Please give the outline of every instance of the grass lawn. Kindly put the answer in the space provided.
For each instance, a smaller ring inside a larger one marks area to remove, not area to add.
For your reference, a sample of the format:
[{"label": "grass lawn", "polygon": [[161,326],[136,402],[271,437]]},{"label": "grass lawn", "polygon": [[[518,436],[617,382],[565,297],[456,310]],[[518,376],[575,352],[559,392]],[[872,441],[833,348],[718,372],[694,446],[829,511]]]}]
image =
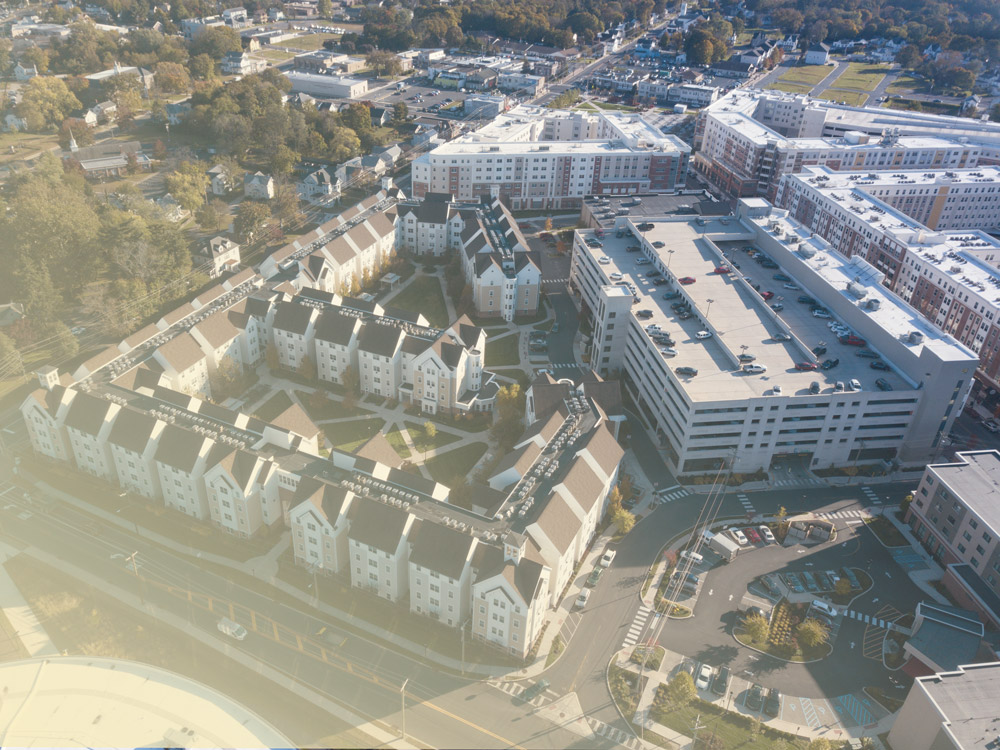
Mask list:
[{"label": "grass lawn", "polygon": [[20,555],[8,561],[5,567],[57,647],[74,655],[100,656],[139,661],[183,675],[212,687],[255,711],[286,734],[295,745],[336,747],[365,746],[375,741],[287,690],[281,688],[225,655],[152,617],[119,603],[113,595],[87,585],[29,556]]},{"label": "grass lawn", "polygon": [[934,114],[955,115],[959,115],[959,107],[955,105],[942,103],[935,103],[904,98],[902,99],[891,99],[886,103],[889,108],[922,112]]},{"label": "grass lawn", "polygon": [[921,79],[909,74],[903,74],[887,87],[887,93],[892,94],[921,93],[929,93],[929,88],[925,79]]},{"label": "grass lawn", "polygon": [[276,62],[284,62],[294,57],[295,53],[274,49],[257,51],[255,54],[269,61]]},{"label": "grass lawn", "polygon": [[282,42],[281,45],[293,49],[299,49],[305,51],[314,51],[322,48],[324,42],[330,39],[339,39],[340,35],[336,34],[322,33],[315,33],[306,35]]},{"label": "grass lawn", "polygon": [[627,105],[598,101],[593,101],[592,103],[602,110],[627,111],[635,111],[635,107]]},{"label": "grass lawn", "polygon": [[401,458],[407,459],[411,457],[411,452],[403,437],[402,433],[398,425],[386,434],[386,438],[389,443]]},{"label": "grass lawn", "polygon": [[272,397],[255,410],[255,414],[261,419],[265,421],[270,422],[293,405],[293,402],[288,394],[283,391],[278,391],[272,395]]},{"label": "grass lawn", "polygon": [[832,84],[838,88],[851,89],[863,91],[873,91],[885,77],[890,67],[886,64],[872,64],[851,62],[848,67]]},{"label": "grass lawn", "polygon": [[799,65],[791,68],[779,78],[779,81],[803,84],[808,84],[814,86],[823,80],[832,72],[834,68],[830,66],[820,65]]},{"label": "grass lawn", "polygon": [[664,710],[653,709],[654,720],[676,731],[689,736],[692,728],[698,721],[706,728],[699,733],[699,738],[714,734],[722,741],[719,746],[731,750],[737,748],[755,748],[755,750],[767,750],[778,747],[800,750],[807,748],[809,741],[763,726],[760,735],[755,741],[751,739],[749,729],[752,723],[751,718],[738,713],[726,711],[712,703],[697,698],[686,706]]},{"label": "grass lawn", "polygon": [[910,545],[904,535],[887,519],[881,516],[877,516],[869,519],[865,519],[865,524],[879,539],[883,544],[889,547],[905,547]]},{"label": "grass lawn", "polygon": [[828,88],[822,93],[817,95],[817,98],[821,98],[829,101],[838,102],[842,101],[851,106],[862,106],[870,96],[866,93],[839,89]]},{"label": "grass lawn", "polygon": [[438,276],[417,276],[398,294],[385,303],[387,307],[395,307],[414,312],[418,312],[424,315],[432,326],[443,327],[449,323],[448,314],[443,291]]},{"label": "grass lawn", "polygon": [[515,333],[493,339],[487,338],[485,358],[485,367],[516,366],[521,362],[518,349],[519,335]]},{"label": "grass lawn", "polygon": [[349,408],[340,401],[330,398],[325,399],[320,406],[312,400],[316,397],[306,391],[296,391],[297,396],[308,416],[315,422],[326,421],[343,418],[371,414],[370,410],[355,405]]},{"label": "grass lawn", "polygon": [[409,433],[412,442],[417,450],[421,451],[440,448],[450,444],[459,440],[461,436],[438,429],[433,439],[428,442],[425,437],[424,423],[412,422],[407,421],[404,424]]},{"label": "grass lawn", "polygon": [[488,446],[485,442],[476,442],[455,449],[429,459],[425,464],[431,475],[435,480],[444,484],[451,482],[457,477],[464,477],[471,473],[473,467],[486,451]]},{"label": "grass lawn", "polygon": [[326,436],[334,446],[344,451],[353,452],[380,430],[385,425],[385,420],[375,417],[339,423],[330,426],[325,430]]},{"label": "grass lawn", "polygon": [[768,89],[779,90],[796,94],[808,94],[814,86],[810,84],[803,84],[780,80],[772,83],[767,86]]}]

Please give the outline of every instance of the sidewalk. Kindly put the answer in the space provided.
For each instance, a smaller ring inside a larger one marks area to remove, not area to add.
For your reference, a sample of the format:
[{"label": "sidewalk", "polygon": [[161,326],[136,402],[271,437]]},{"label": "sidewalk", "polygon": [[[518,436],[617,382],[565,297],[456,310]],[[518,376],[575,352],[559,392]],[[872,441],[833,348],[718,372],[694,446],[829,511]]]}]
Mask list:
[{"label": "sidewalk", "polygon": [[[22,642],[30,657],[58,656],[60,652],[56,647],[4,567],[0,565],[0,606],[15,632]],[[5,561],[11,557],[18,555],[21,551],[4,543],[0,543],[0,550]]]}]

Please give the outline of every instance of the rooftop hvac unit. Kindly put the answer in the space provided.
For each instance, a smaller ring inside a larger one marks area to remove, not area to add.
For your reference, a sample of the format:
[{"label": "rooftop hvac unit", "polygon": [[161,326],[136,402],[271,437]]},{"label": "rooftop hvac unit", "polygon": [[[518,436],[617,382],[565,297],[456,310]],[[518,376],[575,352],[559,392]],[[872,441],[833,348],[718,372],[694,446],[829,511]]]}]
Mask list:
[{"label": "rooftop hvac unit", "polygon": [[912,344],[918,344],[922,343],[924,336],[923,332],[917,331],[912,331],[909,335],[909,342]]},{"label": "rooftop hvac unit", "polygon": [[862,285],[856,281],[852,281],[847,284],[847,292],[859,300],[864,298],[868,294],[868,290]]},{"label": "rooftop hvac unit", "polygon": [[877,298],[873,298],[866,301],[866,308],[871,311],[875,311],[880,309],[881,304],[881,300]]}]

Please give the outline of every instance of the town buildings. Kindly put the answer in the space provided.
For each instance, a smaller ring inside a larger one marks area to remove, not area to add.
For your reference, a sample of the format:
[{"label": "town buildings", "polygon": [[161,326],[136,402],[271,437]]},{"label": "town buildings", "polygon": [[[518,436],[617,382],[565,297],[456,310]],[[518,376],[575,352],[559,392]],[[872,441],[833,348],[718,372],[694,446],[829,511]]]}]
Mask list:
[{"label": "town buildings", "polygon": [[1000,477],[1000,453],[994,450],[957,452],[954,463],[940,463],[928,465],[913,497],[904,520],[909,524],[918,540],[945,569],[943,584],[958,602],[977,613],[994,628],[1000,627],[1000,491],[997,482]]},{"label": "town buildings", "polygon": [[453,194],[458,200],[470,201],[496,188],[501,199],[513,209],[529,209],[578,207],[586,195],[670,191],[684,185],[690,148],[676,137],[663,134],[639,115],[614,112],[572,112],[522,105],[502,115],[481,129],[441,145],[413,160],[413,193],[419,199],[432,192]]},{"label": "town buildings", "polygon": [[[577,231],[569,283],[594,323],[590,359],[597,374],[621,371],[624,387],[653,424],[672,470],[686,475],[715,471],[723,460],[737,472],[751,472],[788,462],[810,467],[840,466],[865,461],[917,463],[935,456],[970,392],[977,356],[882,285],[886,275],[860,256],[847,258],[764,200],[743,200],[738,218],[619,219],[621,237]],[[771,271],[756,281],[730,265],[747,245],[762,252],[795,281],[791,285],[825,318],[787,296],[780,313],[769,306],[752,284],[771,286]],[[679,319],[646,275],[655,271],[675,284],[681,302],[690,303],[690,322]],[[886,365],[876,376],[865,359],[853,356],[863,344]],[[856,335],[845,344],[825,325],[836,318]],[[676,349],[663,353],[653,336],[672,336]],[[825,359],[836,360],[837,369],[818,369]],[[761,366],[755,373],[743,366],[745,362]],[[640,321],[634,310],[649,310]],[[822,357],[812,350],[823,345]],[[649,261],[636,267],[635,258]]]},{"label": "town buildings", "polygon": [[285,73],[292,85],[292,91],[319,97],[350,99],[358,99],[368,92],[368,79],[359,79],[293,70]]}]

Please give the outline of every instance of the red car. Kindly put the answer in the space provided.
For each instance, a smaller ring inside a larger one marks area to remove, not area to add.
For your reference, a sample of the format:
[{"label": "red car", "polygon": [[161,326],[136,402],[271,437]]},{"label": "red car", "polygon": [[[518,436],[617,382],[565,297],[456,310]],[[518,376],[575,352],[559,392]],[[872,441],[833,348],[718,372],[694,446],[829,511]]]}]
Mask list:
[{"label": "red car", "polygon": [[757,530],[751,527],[748,527],[743,530],[751,543],[758,543],[762,540]]},{"label": "red car", "polygon": [[803,371],[811,371],[815,370],[819,367],[816,363],[806,362],[801,362],[795,365],[796,370]]},{"label": "red car", "polygon": [[851,335],[844,336],[840,336],[839,339],[840,343],[847,345],[859,347],[864,347],[868,344],[864,339]]},{"label": "red car", "polygon": [[769,300],[774,297],[774,292],[770,291],[766,291],[762,293],[762,296],[764,300]]},{"label": "red car", "polygon": [[722,265],[715,268],[715,274],[726,274],[730,273],[730,267]]},{"label": "red car", "polygon": [[683,277],[678,280],[680,284],[689,285],[695,283],[696,279],[692,277]]}]

